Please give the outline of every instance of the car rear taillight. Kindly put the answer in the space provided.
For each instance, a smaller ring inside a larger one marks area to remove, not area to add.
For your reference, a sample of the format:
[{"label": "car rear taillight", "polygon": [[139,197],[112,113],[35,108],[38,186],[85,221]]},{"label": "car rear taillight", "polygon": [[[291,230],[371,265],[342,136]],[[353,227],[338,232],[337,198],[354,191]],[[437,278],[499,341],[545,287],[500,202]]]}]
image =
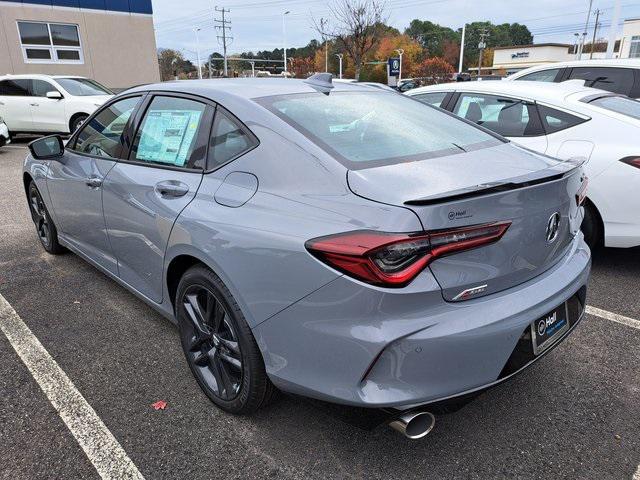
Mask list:
[{"label": "car rear taillight", "polygon": [[348,232],[316,238],[305,242],[306,249],[317,258],[334,268],[367,283],[388,287],[403,287],[409,283],[430,263],[439,257],[489,244],[498,241],[510,227],[511,221],[447,230],[411,233],[391,233],[365,230]]},{"label": "car rear taillight", "polygon": [[631,157],[626,157],[621,159],[620,161],[627,164],[637,168],[640,168],[640,157],[638,156],[629,156]]}]

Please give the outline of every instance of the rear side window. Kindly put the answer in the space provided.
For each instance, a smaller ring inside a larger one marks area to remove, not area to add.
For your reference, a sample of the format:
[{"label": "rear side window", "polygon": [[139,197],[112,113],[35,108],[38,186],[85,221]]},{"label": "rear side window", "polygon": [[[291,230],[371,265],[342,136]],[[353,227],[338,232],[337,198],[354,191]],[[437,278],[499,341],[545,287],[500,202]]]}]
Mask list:
[{"label": "rear side window", "polygon": [[31,85],[32,81],[29,79],[15,79],[13,80],[6,80],[0,81],[0,96],[31,96]]},{"label": "rear side window", "polygon": [[198,148],[198,133],[203,122],[205,111],[207,107],[204,103],[184,98],[155,96],[147,110],[136,135],[130,159],[141,162],[171,166],[199,169],[203,168],[206,147]]},{"label": "rear side window", "polygon": [[440,107],[443,101],[447,94],[447,92],[433,92],[431,93],[423,93],[410,96],[413,98],[423,103],[433,105],[433,106]]},{"label": "rear side window", "polygon": [[531,73],[515,79],[516,80],[548,82],[554,82],[557,76],[561,69],[547,69],[549,70],[544,70]]},{"label": "rear side window", "polygon": [[209,159],[209,168],[216,168],[236,158],[254,147],[258,144],[257,139],[244,127],[236,120],[219,107],[216,112],[213,130],[210,140]]},{"label": "rear side window", "polygon": [[581,79],[585,80],[585,86],[596,88],[616,93],[627,95],[630,93],[634,83],[634,77],[633,70],[625,68],[601,67],[577,67],[572,69],[569,79]]},{"label": "rear side window", "polygon": [[477,128],[468,124],[441,110],[432,108],[404,96],[385,92],[345,92],[337,91],[326,95],[322,93],[295,94],[261,98],[257,101],[288,123],[330,154],[348,168],[359,169],[444,156],[500,145],[503,141]]},{"label": "rear side window", "polygon": [[76,152],[97,156],[109,158],[116,158],[120,152],[122,141],[122,136],[127,123],[134,109],[137,105],[141,97],[130,97],[114,103],[100,111],[97,115],[88,122],[82,126],[80,131],[76,138],[76,142],[74,148]]},{"label": "rear side window", "polygon": [[539,104],[538,108],[543,124],[543,126],[547,134],[555,133],[575,126],[585,122],[587,120],[568,113],[545,106]]},{"label": "rear side window", "polygon": [[506,137],[524,137],[535,136],[544,134],[536,114],[534,105],[522,100],[490,95],[465,93],[459,96],[454,109],[455,114],[480,125]]}]

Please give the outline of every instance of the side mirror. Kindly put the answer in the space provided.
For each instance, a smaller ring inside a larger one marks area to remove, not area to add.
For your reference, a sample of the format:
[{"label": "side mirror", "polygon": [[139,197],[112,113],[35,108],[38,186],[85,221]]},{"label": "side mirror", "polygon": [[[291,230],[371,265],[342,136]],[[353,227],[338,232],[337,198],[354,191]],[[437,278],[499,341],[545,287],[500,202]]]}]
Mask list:
[{"label": "side mirror", "polygon": [[49,91],[46,93],[46,97],[50,99],[53,99],[58,100],[63,98],[63,95],[58,91]]},{"label": "side mirror", "polygon": [[32,155],[35,159],[42,160],[58,158],[62,156],[64,152],[64,144],[62,138],[58,135],[53,135],[38,139],[28,144],[28,147]]}]

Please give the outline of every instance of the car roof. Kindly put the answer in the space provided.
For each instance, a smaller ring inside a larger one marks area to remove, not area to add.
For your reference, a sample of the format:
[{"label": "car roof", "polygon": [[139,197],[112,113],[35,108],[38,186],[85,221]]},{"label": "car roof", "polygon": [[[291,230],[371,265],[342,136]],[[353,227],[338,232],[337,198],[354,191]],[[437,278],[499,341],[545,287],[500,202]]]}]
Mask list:
[{"label": "car roof", "polygon": [[479,82],[458,82],[434,85],[413,89],[406,93],[410,96],[422,93],[446,91],[447,92],[457,91],[474,92],[516,97],[544,102],[555,103],[564,101],[568,97],[580,93],[587,95],[610,92],[584,86],[584,80],[570,80],[561,83],[526,81],[511,82],[501,81]]},{"label": "car roof", "polygon": [[[190,93],[214,100],[222,95],[238,97],[250,100],[270,96],[307,93],[317,93],[318,90],[304,80],[280,78],[222,78],[218,79],[183,80],[159,83],[135,87],[126,92],[130,93],[140,91],[150,91],[154,90]],[[331,92],[342,91],[369,91],[382,92],[382,89],[360,83],[341,82],[336,81]]]},{"label": "car roof", "polygon": [[507,79],[513,79],[529,73],[546,70],[563,68],[604,66],[608,67],[640,69],[640,59],[592,59],[588,60],[576,60],[560,62],[557,62],[534,66],[518,71],[507,77]]}]

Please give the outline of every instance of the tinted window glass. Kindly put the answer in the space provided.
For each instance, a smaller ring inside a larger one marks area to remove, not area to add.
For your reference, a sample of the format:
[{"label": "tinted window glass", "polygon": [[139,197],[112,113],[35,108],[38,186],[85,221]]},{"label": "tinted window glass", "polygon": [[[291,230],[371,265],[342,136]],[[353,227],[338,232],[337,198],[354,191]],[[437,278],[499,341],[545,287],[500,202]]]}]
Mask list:
[{"label": "tinted window glass", "polygon": [[500,144],[500,140],[439,110],[427,106],[401,95],[382,92],[334,92],[328,95],[320,93],[278,96],[260,99],[259,102],[334,156],[349,168],[359,168],[417,160],[452,154]]},{"label": "tinted window glass", "polygon": [[590,102],[591,104],[611,111],[629,116],[640,120],[640,101],[634,100],[624,97],[601,97]]},{"label": "tinted window glass", "polygon": [[80,60],[80,52],[77,50],[64,50],[56,49],[56,54],[59,60],[73,60],[77,61]]},{"label": "tinted window glass", "polygon": [[578,67],[571,70],[570,79],[585,79],[585,86],[596,88],[616,93],[629,94],[634,82],[634,77],[633,70],[625,68],[595,67]]},{"label": "tinted window glass", "polygon": [[535,113],[535,105],[520,100],[490,95],[463,93],[457,100],[454,110],[455,114],[468,120],[483,126],[501,135],[511,137],[523,137],[540,135],[544,134]]},{"label": "tinted window glass", "polygon": [[14,80],[8,80],[0,81],[0,95],[9,96],[31,96],[31,80],[23,79],[16,79]]},{"label": "tinted window glass", "polygon": [[586,121],[586,120],[568,113],[544,106],[539,105],[538,108],[543,124],[545,130],[548,135],[580,124]]},{"label": "tinted window glass", "polygon": [[18,22],[18,26],[22,44],[27,45],[51,45],[48,28],[47,23]]},{"label": "tinted window glass", "polygon": [[25,50],[27,58],[31,60],[47,60],[51,59],[51,51],[48,49],[44,49],[26,48]]},{"label": "tinted window glass", "polygon": [[112,91],[93,80],[84,78],[56,78],[56,80],[66,91],[72,95],[77,96],[104,95],[110,95],[114,93]]},{"label": "tinted window glass", "polygon": [[213,132],[210,141],[210,156],[212,159],[210,168],[215,168],[235,158],[250,149],[254,147],[257,143],[256,139],[248,132],[234,119],[225,113],[222,109],[217,109]]},{"label": "tinted window glass", "polygon": [[422,102],[423,103],[432,105],[438,107],[440,107],[443,101],[447,94],[447,92],[435,92],[431,93],[425,93],[414,95],[411,97]]},{"label": "tinted window glass", "polygon": [[52,40],[54,45],[61,46],[74,46],[79,47],[80,43],[78,35],[78,31],[76,26],[72,25],[50,24],[51,34]]},{"label": "tinted window glass", "polygon": [[515,79],[516,80],[536,81],[547,82],[553,82],[555,79],[560,69],[548,69],[550,70],[545,70],[532,73]]},{"label": "tinted window glass", "polygon": [[33,96],[46,97],[47,92],[54,91],[58,91],[53,85],[48,82],[42,80],[38,80],[34,79],[32,82],[32,90]]},{"label": "tinted window glass", "polygon": [[117,102],[104,109],[82,127],[80,132],[77,137],[74,149],[78,152],[104,157],[115,158],[119,152],[123,133],[128,120],[141,97],[132,97]]},{"label": "tinted window glass", "polygon": [[180,98],[158,96],[153,99],[146,113],[135,139],[131,159],[151,163],[191,168],[195,168],[197,161],[202,166],[204,156],[202,149],[197,149],[197,134],[203,119],[206,105],[192,100]]}]

